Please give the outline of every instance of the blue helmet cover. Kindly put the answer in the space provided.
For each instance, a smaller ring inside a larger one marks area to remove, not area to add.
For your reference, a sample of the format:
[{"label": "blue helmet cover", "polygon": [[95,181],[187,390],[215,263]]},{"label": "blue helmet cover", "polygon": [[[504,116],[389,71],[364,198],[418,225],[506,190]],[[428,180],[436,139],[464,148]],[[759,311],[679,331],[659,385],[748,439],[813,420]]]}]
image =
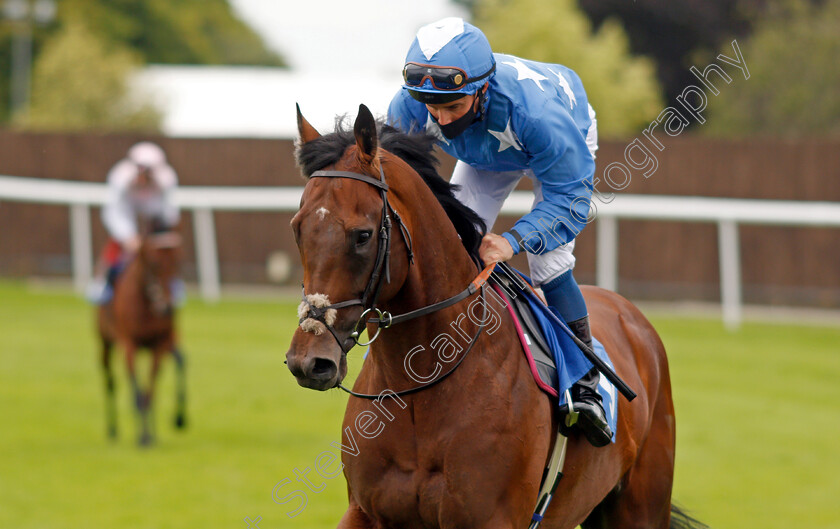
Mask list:
[{"label": "blue helmet cover", "polygon": [[[493,68],[495,61],[488,39],[478,28],[457,17],[448,17],[420,28],[407,53],[405,63],[411,62],[440,67],[455,67],[464,70],[469,78],[481,77]],[[438,91],[427,78],[420,87],[403,85],[403,88],[412,91],[434,93],[454,93],[473,94],[490,79],[486,78],[469,83],[457,90]]]}]

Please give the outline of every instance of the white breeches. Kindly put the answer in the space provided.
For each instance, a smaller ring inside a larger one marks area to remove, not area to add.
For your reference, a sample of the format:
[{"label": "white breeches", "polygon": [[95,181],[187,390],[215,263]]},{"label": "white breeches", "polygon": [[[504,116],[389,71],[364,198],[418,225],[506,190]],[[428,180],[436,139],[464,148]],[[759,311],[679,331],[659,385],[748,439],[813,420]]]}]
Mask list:
[{"label": "white breeches", "polygon": [[[451,182],[462,187],[454,194],[460,201],[475,211],[485,222],[489,231],[491,231],[503,204],[523,176],[532,179],[534,190],[534,199],[532,207],[543,200],[541,185],[530,169],[498,172],[477,169],[459,160],[453,171]],[[571,240],[566,245],[540,255],[528,253],[527,257],[531,276],[536,285],[544,284],[574,267],[575,259],[573,253],[575,241]],[[597,124],[594,111],[590,105],[589,112],[592,124],[585,139],[593,158],[597,149]]]}]

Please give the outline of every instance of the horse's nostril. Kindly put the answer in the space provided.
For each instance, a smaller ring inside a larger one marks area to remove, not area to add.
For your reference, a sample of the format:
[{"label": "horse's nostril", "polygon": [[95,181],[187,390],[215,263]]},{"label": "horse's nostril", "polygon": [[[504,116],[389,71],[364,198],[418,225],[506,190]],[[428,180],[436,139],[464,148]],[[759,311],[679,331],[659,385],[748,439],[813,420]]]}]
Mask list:
[{"label": "horse's nostril", "polygon": [[317,377],[322,376],[332,376],[335,372],[336,368],[335,363],[329,360],[321,358],[317,358],[314,363],[312,371],[312,375]]}]

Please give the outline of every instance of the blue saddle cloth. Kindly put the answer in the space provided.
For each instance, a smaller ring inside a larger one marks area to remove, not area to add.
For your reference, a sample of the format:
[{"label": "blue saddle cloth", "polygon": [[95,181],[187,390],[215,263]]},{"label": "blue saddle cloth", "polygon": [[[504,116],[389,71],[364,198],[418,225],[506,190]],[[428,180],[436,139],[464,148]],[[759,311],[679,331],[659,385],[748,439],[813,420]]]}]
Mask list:
[{"label": "blue saddle cloth", "polygon": [[[551,383],[559,393],[558,404],[562,406],[566,403],[565,393],[571,386],[588,372],[593,366],[572,338],[573,333],[553,307],[548,306],[533,292],[529,288],[521,289],[514,287],[517,295],[525,299],[532,315],[540,329],[544,343],[548,345],[553,358],[556,370],[556,378],[551,376]],[[599,382],[598,391],[602,398],[602,403],[612,432],[614,442],[617,422],[617,390],[613,384],[602,375]],[[604,347],[598,340],[593,338],[593,347],[596,355],[614,370],[614,366]],[[517,272],[531,285],[531,279],[517,270]]]}]

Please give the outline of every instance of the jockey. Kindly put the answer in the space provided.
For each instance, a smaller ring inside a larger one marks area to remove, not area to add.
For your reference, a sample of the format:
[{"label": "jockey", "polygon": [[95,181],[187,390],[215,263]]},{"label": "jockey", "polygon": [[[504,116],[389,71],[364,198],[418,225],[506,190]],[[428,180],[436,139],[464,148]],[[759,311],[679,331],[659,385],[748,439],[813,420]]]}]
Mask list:
[{"label": "jockey", "polygon": [[[575,238],[587,222],[595,167],[594,154],[597,148],[597,130],[594,110],[589,104],[581,80],[573,71],[561,65],[536,62],[493,52],[486,37],[478,28],[458,18],[447,18],[420,28],[408,51],[403,72],[404,84],[389,104],[388,123],[408,132],[424,131],[436,137],[439,148],[458,159],[450,182],[460,186],[455,196],[478,213],[491,230],[504,201],[524,175],[532,179],[535,196],[532,209],[503,234],[486,233],[478,251],[485,262],[506,261],[519,252],[526,252],[533,280],[542,289],[548,304],[556,309],[579,339],[591,347],[592,341],[586,304],[573,274]],[[599,372],[594,368],[570,390],[575,410],[580,412],[579,423],[589,442],[598,447],[609,444],[612,436],[598,392]]]},{"label": "jockey", "polygon": [[[139,225],[148,224],[153,231],[163,231],[176,227],[180,216],[178,207],[173,200],[173,191],[177,186],[177,176],[174,170],[167,162],[163,150],[156,144],[149,142],[140,142],[130,148],[126,157],[115,164],[107,175],[108,194],[107,201],[102,210],[102,220],[110,237],[97,264],[97,276],[88,288],[88,297],[93,303],[102,304],[110,300],[115,278],[122,266],[140,247],[141,241]],[[182,290],[182,285],[178,281],[177,290]]]}]

